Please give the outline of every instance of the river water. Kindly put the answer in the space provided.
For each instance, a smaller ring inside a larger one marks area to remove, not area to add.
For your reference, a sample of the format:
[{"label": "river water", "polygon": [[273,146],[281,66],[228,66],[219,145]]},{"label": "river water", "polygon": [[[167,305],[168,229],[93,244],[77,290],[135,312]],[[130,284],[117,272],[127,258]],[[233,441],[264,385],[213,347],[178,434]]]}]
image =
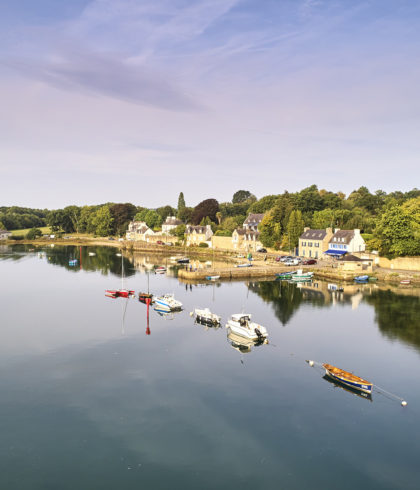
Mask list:
[{"label": "river water", "polygon": [[[164,317],[151,310],[148,324],[145,305],[135,300],[105,298],[104,290],[121,286],[121,259],[113,248],[82,248],[81,255],[78,247],[59,247],[31,250],[24,246],[0,249],[1,332],[0,353],[0,453],[0,489],[254,489],[417,489],[419,485],[420,416],[420,291],[376,285],[346,285],[343,293],[331,292],[321,280],[301,287],[285,282],[225,282],[213,284],[186,284],[178,281],[174,267],[165,275],[153,274],[153,264],[167,264],[167,259],[146,257],[124,258],[125,285],[137,292],[149,290],[156,294],[170,292],[185,305],[182,312]],[[323,378],[322,370],[308,366],[306,359],[330,363],[359,375],[408,401],[407,405],[375,390],[371,399],[352,393]],[[270,344],[251,347],[228,341],[224,324],[230,313],[251,312],[254,320],[268,328]],[[194,307],[207,307],[223,317],[223,328],[215,329],[195,324],[189,313]],[[78,258],[78,265],[69,267],[68,260]]]}]

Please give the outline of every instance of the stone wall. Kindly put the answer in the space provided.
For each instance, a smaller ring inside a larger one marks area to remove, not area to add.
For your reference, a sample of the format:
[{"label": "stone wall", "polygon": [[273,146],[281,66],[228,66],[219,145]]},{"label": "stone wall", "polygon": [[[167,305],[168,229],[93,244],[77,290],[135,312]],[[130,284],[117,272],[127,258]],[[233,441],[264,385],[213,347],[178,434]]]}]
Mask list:
[{"label": "stone wall", "polygon": [[233,246],[232,237],[214,236],[214,234],[211,238],[212,246],[216,251],[218,249],[223,250],[234,250]]},{"label": "stone wall", "polygon": [[420,271],[420,257],[403,257],[397,258],[390,260],[384,257],[379,257],[377,264],[379,267],[392,269],[399,270],[416,271]]}]

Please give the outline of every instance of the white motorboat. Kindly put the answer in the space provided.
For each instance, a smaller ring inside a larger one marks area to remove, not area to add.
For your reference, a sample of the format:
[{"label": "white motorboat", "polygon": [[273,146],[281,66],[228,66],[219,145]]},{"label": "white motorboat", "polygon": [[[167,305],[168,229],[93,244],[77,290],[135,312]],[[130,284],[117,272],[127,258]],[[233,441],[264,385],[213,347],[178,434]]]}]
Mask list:
[{"label": "white motorboat", "polygon": [[94,256],[97,254],[94,252],[89,252],[88,255],[90,256]]},{"label": "white motorboat", "polygon": [[173,294],[166,294],[155,298],[154,302],[155,304],[155,309],[158,310],[172,311],[181,310],[183,306],[181,302],[175,299]]},{"label": "white motorboat", "polygon": [[196,308],[189,314],[194,317],[197,322],[203,324],[212,326],[219,325],[221,320],[221,317],[213,313],[208,308],[202,309]]},{"label": "white motorboat", "polygon": [[300,269],[296,271],[296,272],[291,278],[292,281],[311,281],[313,276],[313,272],[304,272]]},{"label": "white motorboat", "polygon": [[233,314],[226,324],[226,328],[228,329],[228,333],[232,332],[240,336],[253,340],[262,340],[268,337],[268,333],[265,327],[256,323],[251,321],[251,314],[239,313],[241,314]]}]

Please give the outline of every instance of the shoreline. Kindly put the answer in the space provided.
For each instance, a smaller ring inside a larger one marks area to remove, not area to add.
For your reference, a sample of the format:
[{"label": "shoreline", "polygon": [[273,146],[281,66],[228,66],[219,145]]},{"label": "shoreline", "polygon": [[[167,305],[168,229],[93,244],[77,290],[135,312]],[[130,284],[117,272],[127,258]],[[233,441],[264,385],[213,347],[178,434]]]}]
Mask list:
[{"label": "shoreline", "polygon": [[[168,246],[144,243],[113,240],[97,238],[85,237],[81,238],[69,239],[59,238],[55,239],[21,240],[17,241],[11,240],[1,242],[7,246],[20,245],[31,245],[35,247],[56,246],[104,246],[113,247],[125,251],[130,254],[139,253],[145,254],[149,253],[162,256],[179,255],[187,255],[193,258],[216,259],[237,264],[246,260],[237,257],[238,252],[215,250],[209,248]],[[275,273],[290,271],[291,268],[273,261],[271,255],[267,262],[255,255],[252,267],[240,268],[234,266],[192,271],[181,269],[177,272],[180,279],[195,281],[201,280],[211,275],[219,275],[221,279],[243,279],[275,277]],[[378,281],[398,285],[402,279],[409,279],[412,283],[403,287],[420,286],[420,272],[408,271],[394,271],[377,267],[369,276],[375,277]],[[354,281],[354,277],[359,276],[360,272],[347,271],[343,272],[331,267],[321,266],[317,267],[300,265],[295,268],[313,272],[315,278],[330,280],[347,283]]]}]

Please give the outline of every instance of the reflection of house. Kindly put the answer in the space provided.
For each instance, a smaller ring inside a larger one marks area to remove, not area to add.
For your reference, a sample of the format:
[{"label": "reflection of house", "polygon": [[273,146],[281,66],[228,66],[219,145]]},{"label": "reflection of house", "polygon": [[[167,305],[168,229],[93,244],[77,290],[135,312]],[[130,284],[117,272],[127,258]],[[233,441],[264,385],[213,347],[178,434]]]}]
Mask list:
[{"label": "reflection of house", "polygon": [[155,234],[147,225],[144,221],[133,221],[129,223],[127,232],[126,233],[126,239],[129,240],[142,241],[146,241],[148,236]]},{"label": "reflection of house", "polygon": [[246,220],[244,221],[243,226],[244,229],[249,230],[257,231],[258,227],[262,220],[264,216],[264,214],[263,213],[259,214],[251,214],[253,213],[249,214]]},{"label": "reflection of house", "polygon": [[0,240],[7,240],[12,234],[12,233],[6,230],[0,230]]},{"label": "reflection of house", "polygon": [[257,231],[237,228],[233,233],[232,238],[233,250],[255,251],[259,248],[261,248],[262,244],[259,240],[260,233]]},{"label": "reflection of house", "polygon": [[182,224],[182,221],[178,219],[174,216],[168,216],[162,226],[162,234],[165,235],[169,235],[171,230],[175,229],[177,226]]},{"label": "reflection of house", "polygon": [[[186,225],[186,242],[187,246],[198,245],[203,242],[210,242],[213,232],[210,225],[201,226],[201,225],[196,226],[190,225]],[[208,245],[211,246],[211,241]]]},{"label": "reflection of house", "polygon": [[324,253],[332,256],[338,256],[343,255],[347,253],[360,252],[365,250],[365,242],[363,238],[360,233],[360,229],[355,229],[353,230],[336,230],[334,234],[329,241],[329,245],[328,250]]},{"label": "reflection of house", "polygon": [[303,233],[299,239],[299,255],[304,257],[315,258],[320,258],[325,251],[328,250],[329,241],[333,235],[332,228],[328,228],[324,230],[320,229],[315,229],[305,228]]}]

